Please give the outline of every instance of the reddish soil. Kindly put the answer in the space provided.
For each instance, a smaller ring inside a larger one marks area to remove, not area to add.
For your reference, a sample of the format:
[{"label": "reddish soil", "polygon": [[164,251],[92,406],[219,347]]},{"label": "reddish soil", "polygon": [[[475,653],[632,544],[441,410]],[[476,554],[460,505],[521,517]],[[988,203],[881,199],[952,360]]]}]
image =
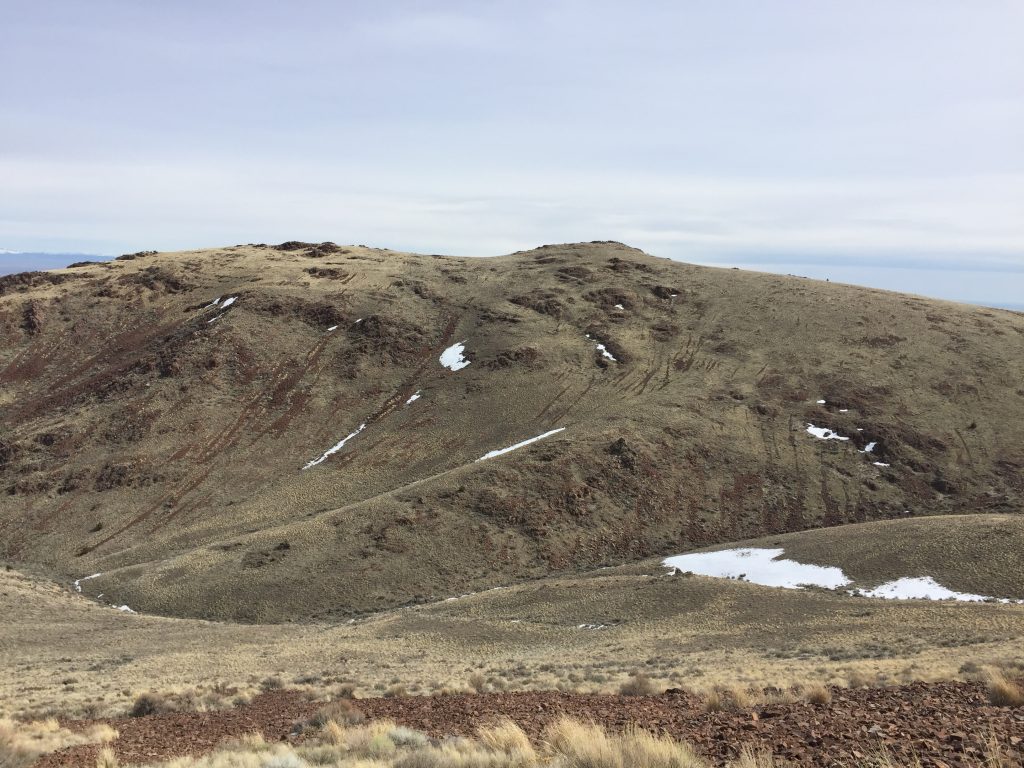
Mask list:
[{"label": "reddish soil", "polygon": [[[989,704],[983,686],[975,683],[916,683],[898,687],[854,690],[832,689],[833,701],[825,706],[803,702],[756,707],[740,712],[703,713],[698,699],[682,692],[640,697],[562,694],[554,692],[440,696],[361,700],[358,705],[369,718],[388,718],[439,737],[451,734],[471,734],[479,724],[503,715],[513,718],[532,736],[539,736],[545,725],[563,713],[593,721],[615,731],[635,723],[651,731],[685,739],[719,763],[736,756],[743,744],[767,750],[797,765],[837,765],[871,757],[886,749],[902,762],[917,757],[924,766],[949,767],[976,765],[983,759],[988,741],[994,737],[1002,746],[1011,765],[1024,765],[1024,707],[996,707]],[[264,694],[242,708],[211,713],[164,714],[109,722],[121,732],[113,746],[122,764],[152,762],[188,753],[208,753],[220,740],[259,730],[268,740],[287,739],[293,723],[312,714],[319,707],[288,691]],[[43,757],[36,768],[68,767],[93,768],[97,747],[86,745]]]}]

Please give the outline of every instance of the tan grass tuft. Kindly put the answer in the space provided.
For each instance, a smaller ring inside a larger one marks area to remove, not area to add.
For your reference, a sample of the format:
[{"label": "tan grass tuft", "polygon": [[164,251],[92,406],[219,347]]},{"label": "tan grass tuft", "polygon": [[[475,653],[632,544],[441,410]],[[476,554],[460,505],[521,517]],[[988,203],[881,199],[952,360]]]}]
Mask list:
[{"label": "tan grass tuft", "polygon": [[741,750],[739,758],[730,764],[730,768],[775,768],[776,763],[772,753],[764,750],[755,750],[747,744]]},{"label": "tan grass tuft", "polygon": [[536,752],[532,743],[527,735],[518,724],[508,718],[504,718],[495,723],[480,727],[477,732],[478,739],[489,750],[520,758],[524,762],[536,760]]},{"label": "tan grass tuft", "polygon": [[644,730],[634,727],[627,730],[625,734],[617,740],[625,768],[705,768],[706,762],[687,744],[676,741],[667,736],[655,736]]},{"label": "tan grass tuft", "polygon": [[560,760],[559,764],[565,768],[623,768],[622,756],[606,732],[595,724],[588,724],[566,717],[560,717],[545,730],[545,745],[550,754]]},{"label": "tan grass tuft", "polygon": [[830,691],[826,686],[819,684],[815,684],[808,687],[804,690],[804,698],[810,703],[817,706],[823,706],[832,703],[832,695]]},{"label": "tan grass tuft", "polygon": [[113,750],[108,747],[103,747],[98,751],[96,762],[96,768],[118,768],[119,765],[118,760]]},{"label": "tan grass tuft", "polygon": [[310,721],[315,727],[322,727],[331,721],[344,726],[358,725],[365,722],[366,718],[363,712],[349,699],[340,699],[328,703],[319,709]]},{"label": "tan grass tuft", "polygon": [[38,757],[67,747],[91,743],[104,743],[117,738],[117,731],[105,724],[98,724],[81,733],[62,728],[55,718],[28,722],[18,722],[5,718],[0,718],[0,767],[5,768],[26,768],[35,762]]},{"label": "tan grass tuft", "polygon": [[1024,705],[1024,693],[1018,685],[1004,677],[1001,672],[994,670],[989,673],[988,680],[988,692],[990,702],[997,706],[1015,707]]},{"label": "tan grass tuft", "polygon": [[710,713],[721,712],[726,709],[726,701],[724,696],[721,691],[717,689],[713,689],[705,694],[703,705],[703,712]]}]

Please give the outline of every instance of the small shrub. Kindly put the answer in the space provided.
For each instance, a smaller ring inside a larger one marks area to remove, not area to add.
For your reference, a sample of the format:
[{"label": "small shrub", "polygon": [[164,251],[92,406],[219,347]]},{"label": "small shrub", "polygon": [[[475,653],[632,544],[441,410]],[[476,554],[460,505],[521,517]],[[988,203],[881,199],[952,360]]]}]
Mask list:
[{"label": "small shrub", "polygon": [[274,676],[265,678],[260,684],[260,687],[263,692],[267,692],[275,690],[279,690],[284,687],[284,683],[280,677]]},{"label": "small shrub", "polygon": [[476,693],[481,694],[486,692],[487,688],[487,684],[485,676],[479,671],[471,674],[468,681],[469,685]]},{"label": "small shrub", "polygon": [[851,688],[859,688],[870,687],[876,682],[877,678],[873,678],[859,670],[851,670],[846,677],[848,686]]},{"label": "small shrub", "polygon": [[311,724],[317,727],[322,727],[331,721],[344,726],[354,726],[365,722],[366,718],[363,712],[348,699],[341,699],[330,702],[317,711],[311,719]]},{"label": "small shrub", "polygon": [[626,681],[621,684],[619,688],[619,694],[626,696],[646,696],[656,694],[656,689],[653,683],[649,677],[642,673],[635,673]]},{"label": "small shrub", "polygon": [[165,697],[153,692],[148,692],[142,694],[137,697],[128,713],[129,717],[143,717],[172,711],[172,706]]},{"label": "small shrub", "polygon": [[402,726],[396,726],[386,734],[396,746],[402,748],[408,748],[413,747],[420,748],[426,746],[429,742],[429,737],[425,734],[419,731]]},{"label": "small shrub", "polygon": [[974,661],[967,661],[960,666],[959,670],[959,674],[969,677],[975,677],[982,673],[983,669],[981,665]]}]

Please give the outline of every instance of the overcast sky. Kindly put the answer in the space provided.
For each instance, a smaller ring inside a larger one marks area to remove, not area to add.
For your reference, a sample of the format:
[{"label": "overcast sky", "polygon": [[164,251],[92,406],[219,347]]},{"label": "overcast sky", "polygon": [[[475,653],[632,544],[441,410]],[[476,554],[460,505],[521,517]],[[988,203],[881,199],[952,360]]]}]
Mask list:
[{"label": "overcast sky", "polygon": [[1009,304],[1024,300],[1024,1],[784,0],[417,2],[357,2],[0,0],[0,249],[112,253],[302,239],[358,243],[432,253],[493,255],[555,242],[614,238],[670,258],[811,275],[974,301]]}]

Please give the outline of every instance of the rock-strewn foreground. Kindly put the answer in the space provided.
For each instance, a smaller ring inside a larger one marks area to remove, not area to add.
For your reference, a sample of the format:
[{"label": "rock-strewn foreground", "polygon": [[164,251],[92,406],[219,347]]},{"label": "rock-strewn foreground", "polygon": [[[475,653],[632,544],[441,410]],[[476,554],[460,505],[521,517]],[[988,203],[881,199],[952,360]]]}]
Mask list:
[{"label": "rock-strewn foreground", "polygon": [[[144,253],[106,263],[0,279],[0,556],[70,580],[102,573],[80,585],[84,594],[151,613],[249,621],[340,617],[759,535],[853,522],[937,513],[1020,512],[1024,483],[1024,315],[796,278],[699,267],[658,259],[618,243],[565,244],[489,259],[421,256],[362,247],[287,243],[174,253]],[[477,463],[484,454],[560,428],[565,430],[511,453]],[[470,365],[455,371],[440,365],[440,355],[459,342]],[[849,440],[822,440],[806,431],[808,423]]]},{"label": "rock-strewn foreground", "polygon": [[[562,714],[596,722],[616,732],[634,723],[655,733],[666,733],[692,743],[699,752],[721,763],[737,757],[743,744],[772,751],[775,756],[799,765],[854,764],[877,756],[883,749],[905,765],[918,758],[924,766],[979,764],[994,738],[1014,761],[1024,761],[1024,708],[990,706],[982,685],[971,683],[916,683],[899,687],[851,690],[834,688],[832,704],[818,705],[802,702],[755,707],[738,712],[703,713],[699,699],[683,693],[634,697],[548,693],[471,694],[362,700],[357,705],[371,718],[388,718],[439,737],[455,734],[471,735],[480,724],[508,715],[533,737],[538,737],[545,726]],[[269,741],[288,738],[293,722],[311,715],[318,707],[287,691],[261,695],[249,706],[213,713],[170,714],[111,721],[121,735],[112,745],[122,763],[152,762],[187,753],[204,754],[224,739],[260,730]],[[84,746],[45,756],[36,768],[91,768],[95,763],[96,746]]]}]

